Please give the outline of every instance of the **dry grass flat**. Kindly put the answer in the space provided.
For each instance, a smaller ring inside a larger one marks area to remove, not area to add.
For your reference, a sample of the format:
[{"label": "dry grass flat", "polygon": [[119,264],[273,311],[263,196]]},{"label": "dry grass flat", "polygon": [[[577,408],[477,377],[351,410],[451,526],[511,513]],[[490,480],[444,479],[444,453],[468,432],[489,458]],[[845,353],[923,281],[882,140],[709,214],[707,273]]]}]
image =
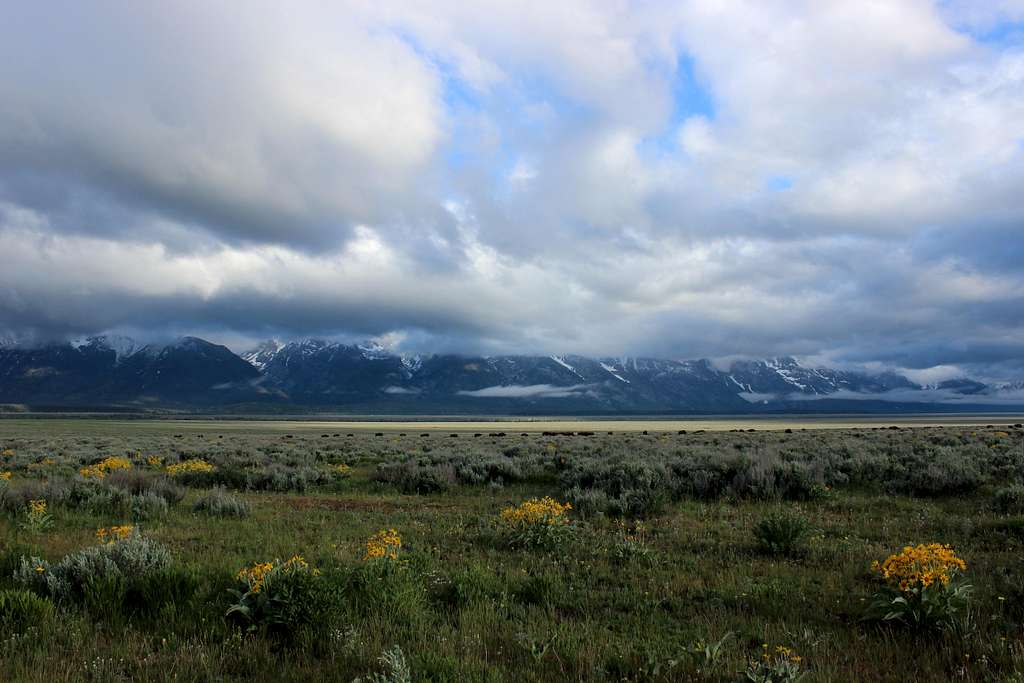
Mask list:
[{"label": "dry grass flat", "polygon": [[409,433],[488,433],[497,432],[538,434],[544,432],[590,431],[623,433],[696,431],[723,432],[754,429],[759,431],[861,429],[897,426],[905,428],[993,426],[999,427],[1024,422],[1024,416],[1009,414],[987,415],[909,415],[748,418],[744,417],[657,419],[515,418],[449,420],[435,419],[179,419],[115,419],[86,417],[74,418],[0,418],[0,436],[14,437],[40,435],[82,434],[99,435],[152,435],[182,433],[239,434],[309,433],[318,432],[365,434],[381,432],[387,434]]}]

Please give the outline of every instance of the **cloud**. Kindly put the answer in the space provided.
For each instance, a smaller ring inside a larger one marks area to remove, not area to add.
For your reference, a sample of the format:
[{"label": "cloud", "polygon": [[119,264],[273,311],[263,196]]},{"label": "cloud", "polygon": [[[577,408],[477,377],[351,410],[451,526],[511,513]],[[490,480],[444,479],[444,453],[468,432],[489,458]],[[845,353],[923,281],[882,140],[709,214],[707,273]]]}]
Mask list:
[{"label": "cloud", "polygon": [[405,388],[397,386],[388,386],[383,389],[384,393],[388,394],[397,395],[414,395],[419,393],[419,390],[415,389]]},{"label": "cloud", "polygon": [[752,393],[740,393],[740,397],[752,403],[780,400],[795,402],[806,401],[839,400],[878,401],[901,403],[920,403],[954,405],[965,405],[1020,406],[1024,398],[1024,389],[1013,389],[977,394],[964,394],[946,389],[895,389],[886,392],[870,393],[842,390],[826,395],[817,395],[795,394],[783,395]]},{"label": "cloud", "polygon": [[494,386],[472,391],[464,390],[458,391],[457,394],[467,396],[482,398],[563,398],[577,396],[586,389],[586,385],[562,386],[556,386],[548,384],[539,384],[535,385],[516,385]]},{"label": "cloud", "polygon": [[33,182],[42,188],[33,198],[48,210],[67,213],[63,222],[71,230],[107,231],[117,226],[80,225],[76,215],[84,207],[102,219],[104,212],[162,216],[228,239],[299,244],[337,242],[354,222],[389,219],[389,204],[406,205],[443,136],[438,73],[395,35],[376,32],[354,12],[311,5],[286,9],[268,2],[251,5],[242,13],[197,2],[147,8],[104,1],[90,7],[69,5],[57,13],[38,5],[12,7],[0,29],[0,151],[8,194]]},{"label": "cloud", "polygon": [[0,334],[46,338],[119,330],[146,335],[198,333],[239,347],[266,336],[396,336],[400,350],[710,357],[799,355],[845,364],[886,366],[939,377],[947,366],[991,379],[1024,376],[1024,204],[1024,42],[1013,37],[1019,4],[908,0],[881,3],[690,0],[678,3],[502,2],[349,3],[251,4],[244,13],[198,1],[142,8],[104,1],[54,12],[22,3],[0,23]]}]

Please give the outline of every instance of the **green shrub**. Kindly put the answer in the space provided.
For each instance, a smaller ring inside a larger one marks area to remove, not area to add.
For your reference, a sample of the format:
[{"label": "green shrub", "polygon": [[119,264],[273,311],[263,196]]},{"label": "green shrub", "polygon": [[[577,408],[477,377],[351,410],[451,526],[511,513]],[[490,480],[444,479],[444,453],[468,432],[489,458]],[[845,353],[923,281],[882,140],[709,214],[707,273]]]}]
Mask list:
[{"label": "green shrub", "polygon": [[922,497],[932,497],[969,494],[979,488],[985,481],[979,461],[961,449],[946,447],[927,447],[915,444],[910,452],[900,454],[892,464],[893,470],[888,483],[890,491]]},{"label": "green shrub", "polygon": [[200,582],[195,571],[185,567],[169,566],[164,568],[150,571],[130,582],[126,587],[124,598],[125,609],[133,614],[153,618],[159,617],[169,606],[177,613],[187,613],[198,598]]},{"label": "green shrub", "polygon": [[759,521],[754,527],[753,532],[758,548],[765,554],[785,556],[795,556],[806,552],[806,542],[810,527],[809,523],[801,515],[785,512],[776,512]]},{"label": "green shrub", "polygon": [[441,465],[421,464],[411,461],[397,463],[384,463],[379,465],[372,478],[376,481],[389,484],[394,486],[403,493],[412,494],[429,494],[447,490],[456,482],[455,467],[451,465]]},{"label": "green shrub", "polygon": [[104,480],[106,486],[124,490],[134,496],[139,496],[148,494],[162,498],[170,506],[177,505],[183,498],[186,490],[167,476],[162,474],[158,475],[135,469],[127,470],[122,469],[110,472]]},{"label": "green shrub", "polygon": [[574,486],[565,492],[566,499],[571,502],[574,510],[579,517],[585,519],[607,514],[611,507],[608,495],[601,489],[582,489],[578,486]]},{"label": "green shrub", "polygon": [[53,604],[48,600],[28,590],[21,589],[0,590],[0,634],[22,633],[31,627],[46,627],[53,615]]},{"label": "green shrub", "polygon": [[72,488],[66,480],[56,479],[47,481],[29,480],[23,480],[0,487],[0,508],[12,515],[22,514],[31,500],[46,500],[51,506],[66,502],[72,493]]},{"label": "green shrub", "polygon": [[108,572],[103,574],[90,575],[85,577],[81,586],[81,603],[86,612],[95,620],[102,622],[108,625],[122,625],[125,615],[123,608],[127,587],[126,577],[116,572]]},{"label": "green shrub", "polygon": [[636,564],[653,565],[655,561],[654,550],[649,543],[647,537],[647,526],[641,522],[636,522],[629,526],[620,522],[618,539],[612,544],[610,556],[618,564]]},{"label": "green shrub", "polygon": [[1024,512],[1024,485],[1014,484],[997,490],[993,498],[993,508],[1000,513],[1009,514],[1018,514]]},{"label": "green shrub", "polygon": [[494,574],[479,566],[474,564],[454,574],[441,588],[437,597],[446,605],[458,609],[479,603],[493,596],[500,594],[503,585]]},{"label": "green shrub", "polygon": [[304,492],[312,486],[330,483],[331,475],[323,470],[303,465],[294,466],[282,463],[273,463],[266,465],[244,467],[232,464],[218,466],[214,471],[185,471],[175,475],[175,482],[194,488],[205,488],[222,487],[234,490],[253,490],[283,492]]},{"label": "green shrub", "polygon": [[734,464],[730,471],[731,478],[726,489],[733,497],[761,500],[805,501],[819,499],[826,490],[813,474],[809,465],[801,462],[779,462],[770,460],[760,461],[741,459]]},{"label": "green shrub", "polygon": [[148,492],[141,494],[132,496],[130,502],[130,514],[132,520],[139,521],[152,520],[166,516],[169,510],[169,506],[167,500],[153,492]]},{"label": "green shrub", "polygon": [[412,674],[403,652],[399,646],[395,645],[380,656],[378,661],[382,670],[368,675],[364,678],[356,678],[352,683],[412,683]]},{"label": "green shrub", "polygon": [[566,590],[565,584],[561,577],[558,573],[543,569],[533,570],[513,587],[512,593],[516,600],[522,604],[549,607],[555,604]]},{"label": "green shrub", "polygon": [[647,517],[659,514],[670,500],[673,484],[671,473],[662,464],[621,461],[605,462],[587,460],[577,463],[562,472],[560,479],[566,497],[575,504],[573,497],[583,500],[589,514],[600,512],[612,516]]},{"label": "green shrub", "polygon": [[222,486],[211,490],[197,500],[193,506],[193,510],[213,516],[242,518],[248,516],[250,509],[249,505],[246,501],[231,495]]},{"label": "green shrub", "polygon": [[81,602],[86,596],[87,586],[92,593],[100,590],[107,591],[121,578],[128,584],[144,579],[147,575],[167,569],[171,562],[171,556],[168,550],[157,541],[144,537],[136,531],[126,538],[106,544],[91,546],[65,556],[59,563],[52,565],[37,557],[23,558],[14,576],[15,580],[41,594],[48,595],[57,602]]},{"label": "green shrub", "polygon": [[379,559],[364,562],[353,569],[345,578],[344,593],[348,609],[363,617],[372,616],[386,623],[409,625],[427,619],[427,593],[418,573],[406,563]]}]

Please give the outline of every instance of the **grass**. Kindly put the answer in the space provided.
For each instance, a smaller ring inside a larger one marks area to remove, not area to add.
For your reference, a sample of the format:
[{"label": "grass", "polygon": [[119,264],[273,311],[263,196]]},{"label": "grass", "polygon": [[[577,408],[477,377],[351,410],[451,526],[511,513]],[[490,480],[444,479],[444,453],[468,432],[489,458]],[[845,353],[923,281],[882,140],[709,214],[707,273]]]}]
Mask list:
[{"label": "grass", "polygon": [[[192,595],[163,606],[155,616],[111,605],[102,620],[78,604],[62,604],[36,626],[0,632],[0,681],[351,680],[383,671],[379,657],[399,646],[416,681],[678,681],[735,681],[766,644],[790,647],[814,681],[1007,680],[1024,674],[1024,591],[1018,584],[1024,565],[1024,518],[995,509],[994,492],[1024,475],[1023,431],[1003,426],[840,431],[568,436],[451,437],[361,433],[327,430],[197,432],[167,428],[75,430],[72,423],[0,433],[0,470],[12,470],[11,490],[44,480],[76,482],[79,468],[109,456],[125,456],[154,479],[166,477],[145,458],[159,455],[167,463],[199,457],[223,471],[279,471],[278,479],[246,479],[278,490],[231,490],[249,506],[245,517],[215,516],[192,510],[216,482],[198,479],[166,514],[137,523],[142,533],[169,548],[177,568],[193,577]],[[910,543],[949,542],[968,563],[967,577],[975,587],[971,620],[943,632],[921,632],[860,622],[864,604],[878,586],[868,567]],[[318,624],[284,639],[242,629],[225,618],[236,573],[245,565],[300,555],[322,573],[316,580],[335,588]],[[658,505],[643,515],[641,539],[635,522],[596,512],[573,522],[573,532],[550,549],[509,547],[496,521],[502,509],[542,495],[565,501],[568,483],[608,480],[615,471],[615,492],[640,484],[663,487]],[[97,512],[70,497],[50,504],[54,527],[38,534],[22,529],[16,511],[0,515],[0,589],[14,589],[13,563],[23,555],[37,554],[51,562],[96,543],[95,529],[133,521],[121,513]],[[753,530],[759,522],[782,511],[813,521],[804,551],[789,558],[760,552]],[[720,491],[696,496],[672,467],[691,462],[734,462],[754,463]],[[376,476],[379,464],[404,462],[445,469],[444,491],[403,495],[395,483]],[[392,527],[401,534],[404,569],[369,581],[363,558],[369,536]],[[812,495],[782,499],[770,493],[793,490],[747,483],[777,462],[794,463],[814,477]],[[669,475],[651,480],[617,462],[664,468]],[[352,467],[349,479],[331,478],[328,465],[344,462]],[[947,462],[920,480],[921,463]],[[952,454],[970,465],[967,469],[948,464]],[[473,462],[491,467],[469,472]],[[628,536],[631,551],[619,551]]]}]

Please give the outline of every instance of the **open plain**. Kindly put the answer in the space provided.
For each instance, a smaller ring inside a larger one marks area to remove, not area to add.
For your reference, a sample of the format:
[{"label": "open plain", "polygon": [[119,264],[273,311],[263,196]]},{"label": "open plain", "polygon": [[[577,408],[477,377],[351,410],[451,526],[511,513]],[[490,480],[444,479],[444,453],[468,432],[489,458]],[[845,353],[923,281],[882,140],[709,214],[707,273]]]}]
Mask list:
[{"label": "open plain", "polygon": [[[16,681],[324,680],[515,681],[839,680],[1018,680],[1024,673],[1024,432],[1015,418],[985,417],[972,424],[927,426],[907,420],[847,423],[784,421],[712,421],[423,423],[59,420],[0,421],[0,679]],[[969,596],[936,620],[881,620],[868,609],[887,584],[873,565],[911,545],[946,543],[965,566],[953,580]]]}]

